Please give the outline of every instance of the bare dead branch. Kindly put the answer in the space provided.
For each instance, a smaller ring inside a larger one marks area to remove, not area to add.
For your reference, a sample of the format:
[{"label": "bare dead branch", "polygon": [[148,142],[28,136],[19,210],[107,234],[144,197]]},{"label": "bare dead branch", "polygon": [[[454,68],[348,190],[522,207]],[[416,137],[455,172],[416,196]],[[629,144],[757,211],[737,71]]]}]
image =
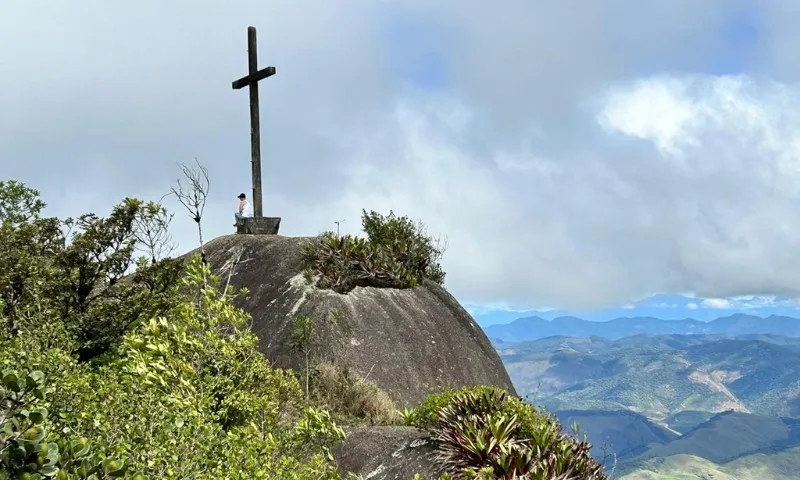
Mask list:
[{"label": "bare dead branch", "polygon": [[202,225],[203,214],[210,187],[209,177],[207,168],[202,165],[196,158],[195,160],[197,167],[190,168],[184,164],[179,164],[185,178],[186,184],[182,183],[180,178],[176,181],[178,185],[171,187],[171,193],[175,195],[188,212],[190,216],[197,224],[200,248],[201,258],[205,265],[207,261],[204,248]]}]

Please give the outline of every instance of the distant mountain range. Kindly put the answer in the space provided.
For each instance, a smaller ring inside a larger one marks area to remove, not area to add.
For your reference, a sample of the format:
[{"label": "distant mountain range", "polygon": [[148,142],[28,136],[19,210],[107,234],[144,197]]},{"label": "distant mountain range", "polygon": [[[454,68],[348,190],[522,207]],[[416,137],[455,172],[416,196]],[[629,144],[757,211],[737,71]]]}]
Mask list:
[{"label": "distant mountain range", "polygon": [[[728,336],[712,335],[638,335],[615,340],[600,338],[550,337],[534,341],[515,343],[495,343],[497,350],[518,392],[523,395],[532,395],[535,402],[543,405],[552,411],[571,410],[629,410],[642,414],[664,427],[680,432],[697,425],[687,425],[692,416],[675,417],[681,412],[704,412],[714,414],[730,410],[748,413],[800,418],[800,339],[771,335]],[[706,420],[709,416],[695,416],[698,423]],[[674,420],[678,425],[672,426],[668,419]]]},{"label": "distant mountain range", "polygon": [[800,337],[800,319],[775,315],[764,318],[745,314],[735,314],[706,322],[691,319],[677,320],[666,320],[649,317],[623,317],[601,322],[589,321],[575,317],[560,317],[549,321],[535,316],[518,319],[510,323],[487,326],[484,330],[489,338],[495,341],[510,341],[515,342],[536,340],[552,336],[581,337],[601,337],[611,339],[617,339],[640,334],[663,335],[706,335],[710,334],[723,335],[741,335],[768,334],[792,337]]},{"label": "distant mountain range", "polygon": [[[592,443],[594,456],[605,463],[609,470],[616,465],[614,478],[622,480],[781,480],[796,479],[800,466],[800,338],[760,333],[737,335],[724,334],[661,335],[643,334],[626,336],[624,327],[604,333],[623,338],[549,336],[538,340],[494,343],[519,393],[557,415],[567,427],[576,421]],[[774,328],[786,328],[786,321],[799,322],[795,318],[781,317],[761,318],[737,315],[712,322],[720,331],[753,331],[752,320],[765,321]],[[582,332],[586,322],[576,319],[565,323]]]}]

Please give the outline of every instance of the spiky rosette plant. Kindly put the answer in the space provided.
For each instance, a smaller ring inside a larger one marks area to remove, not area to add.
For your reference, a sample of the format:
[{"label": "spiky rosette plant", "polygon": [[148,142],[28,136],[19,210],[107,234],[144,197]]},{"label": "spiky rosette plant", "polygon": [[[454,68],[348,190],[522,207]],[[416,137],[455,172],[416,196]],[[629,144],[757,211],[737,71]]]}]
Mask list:
[{"label": "spiky rosette plant", "polygon": [[358,286],[368,286],[382,288],[412,288],[422,283],[425,278],[442,285],[445,275],[438,263],[443,251],[438,243],[424,233],[423,227],[405,217],[398,217],[391,213],[386,217],[377,213],[362,211],[362,226],[367,238],[345,235],[341,236],[332,232],[326,232],[307,245],[303,257],[306,274],[318,277],[317,287],[331,289],[340,293],[346,293]]},{"label": "spiky rosette plant", "polygon": [[499,389],[482,387],[454,392],[447,403],[438,410],[439,418],[433,434],[438,446],[441,465],[456,478],[472,479],[569,480],[607,480],[601,466],[590,455],[591,444],[563,433],[560,423],[553,417],[536,412],[535,408]]}]

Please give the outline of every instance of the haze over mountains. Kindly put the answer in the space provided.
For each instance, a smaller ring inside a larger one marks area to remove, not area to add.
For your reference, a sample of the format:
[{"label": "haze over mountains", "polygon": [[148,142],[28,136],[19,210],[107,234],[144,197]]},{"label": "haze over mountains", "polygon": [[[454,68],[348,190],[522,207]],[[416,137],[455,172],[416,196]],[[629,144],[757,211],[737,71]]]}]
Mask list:
[{"label": "haze over mountains", "polygon": [[767,334],[791,337],[800,337],[800,320],[792,317],[772,315],[765,318],[744,314],[734,314],[706,322],[692,319],[678,320],[666,320],[650,317],[623,317],[603,322],[591,321],[575,317],[560,317],[549,321],[537,316],[516,319],[508,324],[489,325],[483,328],[492,341],[529,341],[555,336],[580,337],[591,337],[596,336],[611,339],[619,339],[640,334],[663,335],[750,335]]},{"label": "haze over mountains", "polygon": [[800,305],[797,298],[790,295],[750,295],[722,298],[701,298],[687,294],[656,294],[628,304],[589,310],[580,310],[541,308],[526,310],[510,310],[477,305],[466,305],[470,312],[478,323],[484,327],[492,325],[508,323],[520,318],[536,316],[549,321],[559,317],[576,317],[591,321],[606,321],[622,317],[650,317],[665,320],[680,320],[689,318],[705,322],[724,316],[743,314],[765,317],[773,315],[789,317],[800,317]]}]

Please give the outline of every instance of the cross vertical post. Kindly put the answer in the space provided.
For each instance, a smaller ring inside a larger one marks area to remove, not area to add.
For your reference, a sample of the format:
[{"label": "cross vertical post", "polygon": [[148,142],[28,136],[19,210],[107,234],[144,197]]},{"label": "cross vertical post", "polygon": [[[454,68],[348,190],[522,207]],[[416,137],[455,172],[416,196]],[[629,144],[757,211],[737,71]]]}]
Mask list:
[{"label": "cross vertical post", "polygon": [[257,57],[257,40],[255,27],[251,26],[248,29],[248,75],[237,80],[232,83],[232,89],[240,89],[246,86],[249,88],[250,106],[251,146],[251,164],[253,195],[252,199],[254,212],[254,217],[259,218],[263,217],[262,200],[261,160],[260,143],[259,98],[258,91],[258,81],[275,74],[276,70],[274,66],[267,67],[259,71]]}]

